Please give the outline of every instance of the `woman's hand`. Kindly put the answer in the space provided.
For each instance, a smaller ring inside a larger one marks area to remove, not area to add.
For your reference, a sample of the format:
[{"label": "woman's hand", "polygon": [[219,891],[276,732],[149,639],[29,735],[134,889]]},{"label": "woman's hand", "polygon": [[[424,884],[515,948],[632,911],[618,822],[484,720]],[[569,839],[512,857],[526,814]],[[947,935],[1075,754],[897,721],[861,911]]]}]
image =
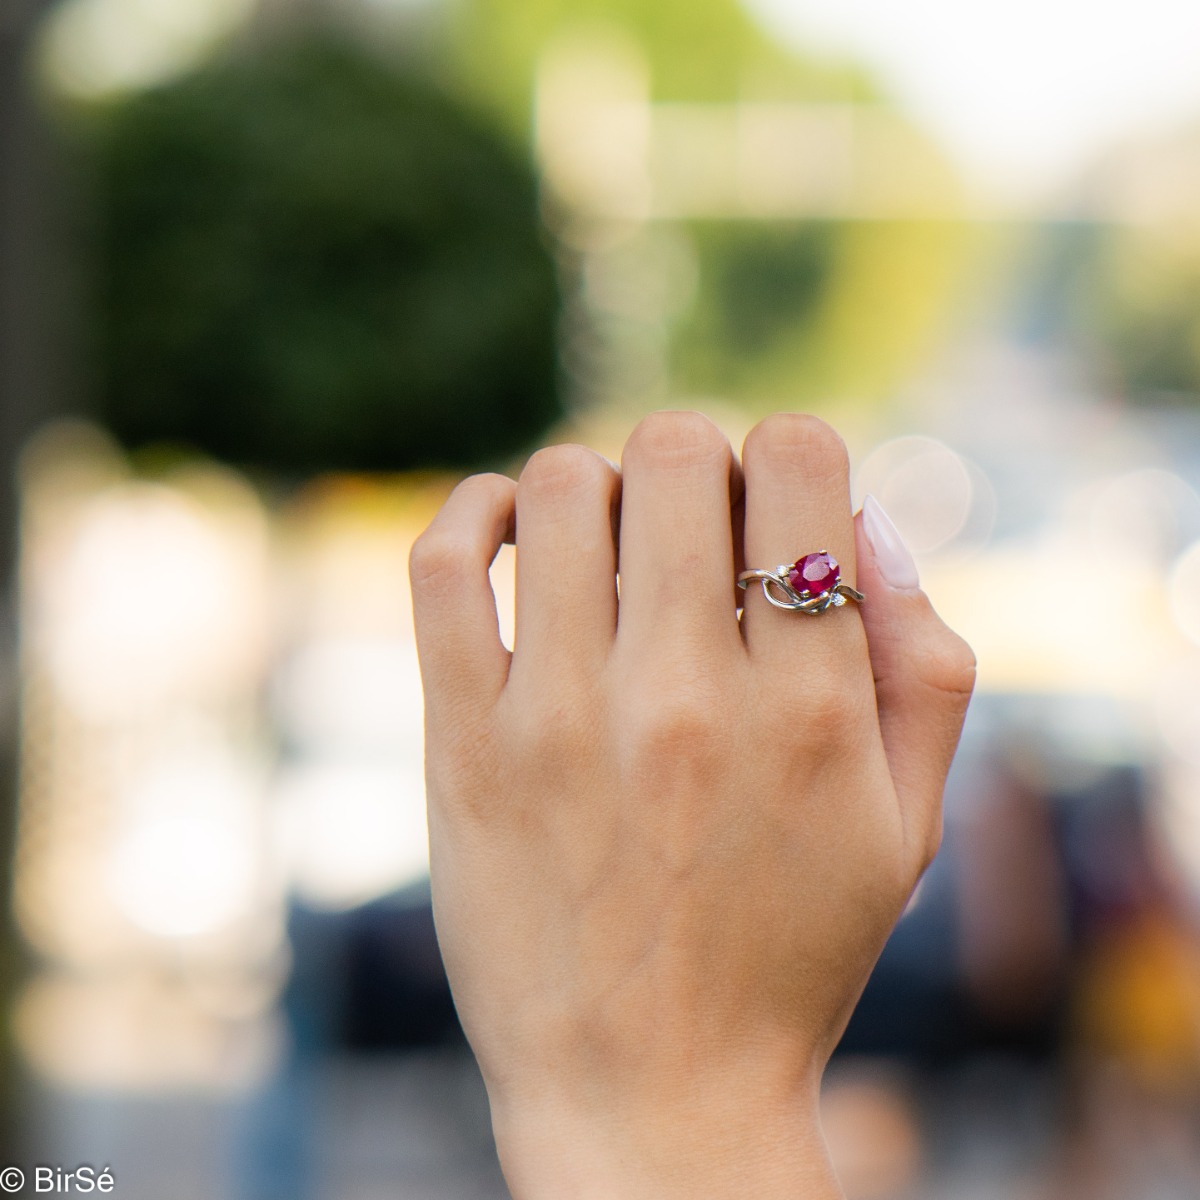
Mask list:
[{"label": "woman's hand", "polygon": [[[648,416],[628,439],[620,474],[602,457],[575,445],[534,453],[517,482],[490,474],[463,481],[414,548],[410,565],[425,694],[431,860],[436,926],[459,1013],[487,1083],[500,1158],[516,1198],[840,1197],[823,1149],[817,1113],[819,1079],[881,949],[939,842],[942,789],[974,679],[972,653],[933,613],[902,543],[877,505],[852,519],[845,448],[833,430],[814,418],[779,414],[760,423],[747,438],[740,467],[723,435],[702,415],[679,412]],[[742,565],[767,568],[827,548],[867,599],[814,616],[773,609],[754,585],[738,621],[735,578]],[[487,565],[514,532],[518,550],[515,649],[502,646]]]}]

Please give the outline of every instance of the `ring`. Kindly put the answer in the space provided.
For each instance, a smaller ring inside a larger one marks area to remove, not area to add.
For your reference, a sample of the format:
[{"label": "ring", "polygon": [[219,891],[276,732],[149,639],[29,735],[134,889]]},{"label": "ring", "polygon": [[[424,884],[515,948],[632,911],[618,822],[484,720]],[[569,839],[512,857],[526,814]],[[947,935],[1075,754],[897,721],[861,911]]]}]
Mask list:
[{"label": "ring", "polygon": [[768,602],[777,608],[808,613],[814,615],[845,604],[848,599],[861,604],[865,598],[862,593],[842,582],[839,564],[826,550],[801,556],[794,564],[783,564],[772,570],[753,569],[742,572],[737,579],[738,586],[745,590],[751,582],[758,581]]}]

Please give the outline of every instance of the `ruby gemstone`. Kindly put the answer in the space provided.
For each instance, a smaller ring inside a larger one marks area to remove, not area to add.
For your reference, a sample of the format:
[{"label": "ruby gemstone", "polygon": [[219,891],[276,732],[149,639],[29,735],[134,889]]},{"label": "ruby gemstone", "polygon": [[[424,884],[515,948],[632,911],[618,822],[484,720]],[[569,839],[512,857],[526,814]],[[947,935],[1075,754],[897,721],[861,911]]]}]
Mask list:
[{"label": "ruby gemstone", "polygon": [[788,581],[793,590],[801,595],[816,597],[829,591],[836,586],[840,579],[840,569],[836,560],[826,552],[818,552],[806,555],[797,561],[789,572]]}]

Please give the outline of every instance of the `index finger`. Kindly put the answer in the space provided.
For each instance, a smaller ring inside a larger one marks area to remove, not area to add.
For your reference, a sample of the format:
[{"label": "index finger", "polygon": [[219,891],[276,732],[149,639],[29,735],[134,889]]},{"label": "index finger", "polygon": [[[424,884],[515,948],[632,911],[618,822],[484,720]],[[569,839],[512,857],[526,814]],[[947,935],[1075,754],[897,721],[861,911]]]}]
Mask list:
[{"label": "index finger", "polygon": [[409,562],[417,645],[427,708],[459,704],[492,705],[506,682],[511,656],[501,640],[496,604],[487,569],[504,543],[513,541],[516,483],[498,473],[471,476],[459,484],[428,527],[413,544]]}]

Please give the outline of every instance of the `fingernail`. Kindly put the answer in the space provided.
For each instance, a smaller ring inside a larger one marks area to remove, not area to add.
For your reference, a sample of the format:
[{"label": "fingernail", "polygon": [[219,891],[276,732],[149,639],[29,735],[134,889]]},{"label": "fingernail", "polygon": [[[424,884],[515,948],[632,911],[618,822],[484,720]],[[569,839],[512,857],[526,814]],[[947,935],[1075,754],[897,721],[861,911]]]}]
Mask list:
[{"label": "fingernail", "polygon": [[900,589],[914,589],[919,587],[919,576],[915,562],[896,527],[877,500],[872,495],[866,495],[862,507],[863,530],[874,554],[879,572],[890,586]]}]

